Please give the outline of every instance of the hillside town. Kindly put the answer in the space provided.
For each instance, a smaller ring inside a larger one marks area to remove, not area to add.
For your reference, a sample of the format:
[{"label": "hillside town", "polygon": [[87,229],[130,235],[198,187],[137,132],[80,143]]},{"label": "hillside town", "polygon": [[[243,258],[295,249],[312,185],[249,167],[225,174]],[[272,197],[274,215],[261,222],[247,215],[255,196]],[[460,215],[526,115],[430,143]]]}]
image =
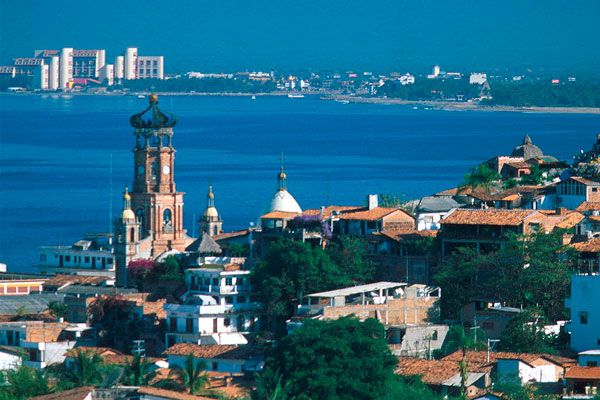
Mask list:
[{"label": "hillside town", "polygon": [[[600,136],[590,132],[590,148],[567,162],[545,153],[526,132],[521,142],[473,168],[456,187],[408,202],[365,192],[365,203],[302,208],[292,194],[294,177],[287,174],[283,155],[279,171],[273,171],[273,191],[268,212],[260,217],[260,225],[243,230],[227,231],[227,216],[218,213],[219,187],[207,185],[206,207],[197,222],[198,238],[189,235],[183,224],[184,193],[175,186],[176,116],[159,109],[159,96],[152,94],[145,109],[131,116],[133,155],[131,184],[122,189],[122,207],[111,232],[88,235],[71,245],[39,248],[39,274],[0,274],[0,399],[285,399],[298,398],[302,388],[339,390],[341,398],[400,398],[396,393],[414,393],[415,398],[521,399],[597,399],[600,380]],[[350,386],[354,397],[343,397]]]}]

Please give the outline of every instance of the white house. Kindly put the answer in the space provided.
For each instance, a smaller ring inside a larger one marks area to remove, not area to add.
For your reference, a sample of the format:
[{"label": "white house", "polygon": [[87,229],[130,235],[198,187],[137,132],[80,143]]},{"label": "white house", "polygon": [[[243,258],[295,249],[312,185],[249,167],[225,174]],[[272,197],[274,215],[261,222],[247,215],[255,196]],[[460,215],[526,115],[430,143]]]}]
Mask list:
[{"label": "white house", "polygon": [[472,84],[476,84],[480,85],[484,84],[487,80],[487,74],[485,73],[471,73],[469,77],[469,83]]},{"label": "white house", "polygon": [[591,274],[576,274],[571,277],[571,297],[565,300],[566,307],[570,309],[571,321],[565,327],[571,334],[571,349],[578,351],[584,351],[600,348],[600,305],[600,274],[595,273]]},{"label": "white house", "polygon": [[264,363],[264,351],[260,348],[249,345],[200,345],[185,343],[179,343],[169,348],[165,352],[170,368],[177,367],[183,368],[189,355],[193,356],[195,365],[200,362],[204,363],[207,371],[223,372],[237,374],[247,372],[256,372],[262,370]]},{"label": "white house", "polygon": [[49,365],[57,363],[62,363],[65,359],[65,353],[77,344],[88,343],[93,343],[92,330],[84,324],[71,324],[54,322],[48,323],[40,321],[20,321],[16,322],[10,322],[0,323],[0,345],[5,345],[19,347],[26,353],[27,359],[22,362],[23,365],[38,369],[42,369]]},{"label": "white house", "polygon": [[405,74],[400,76],[399,80],[401,84],[401,85],[405,85],[414,84],[415,82],[415,77],[409,73],[407,73]]},{"label": "white house", "polygon": [[496,356],[497,376],[498,381],[505,382],[513,382],[521,384],[521,385],[534,382],[539,383],[558,382],[563,378],[566,364],[557,360],[553,357],[537,354],[530,354],[523,353],[512,355],[508,354]]},{"label": "white house", "polygon": [[249,279],[250,271],[241,269],[239,262],[243,263],[244,259],[235,259],[227,257],[206,257],[201,267],[186,269],[186,282],[188,286],[188,291],[184,296],[184,304],[165,304],[164,309],[167,314],[166,348],[178,343],[213,344],[246,344],[247,340],[243,335],[256,331],[258,327],[258,318],[260,306],[251,296],[251,288]]},{"label": "white house", "polygon": [[427,196],[422,198],[421,198],[415,210],[415,213],[417,221],[417,230],[437,230],[441,228],[439,222],[454,209],[462,207],[465,205],[458,202],[451,196]]}]

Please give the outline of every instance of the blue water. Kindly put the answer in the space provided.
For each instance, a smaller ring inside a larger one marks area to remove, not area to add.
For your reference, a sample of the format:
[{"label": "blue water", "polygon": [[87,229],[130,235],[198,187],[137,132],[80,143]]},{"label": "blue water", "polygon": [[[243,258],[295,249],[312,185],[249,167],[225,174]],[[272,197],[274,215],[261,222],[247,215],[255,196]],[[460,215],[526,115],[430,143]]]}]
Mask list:
[{"label": "blue water", "polygon": [[[592,115],[414,110],[409,106],[335,103],[314,98],[260,97],[255,101],[241,97],[163,97],[159,99],[162,110],[175,112],[180,118],[173,139],[177,149],[175,177],[178,190],[186,192],[184,221],[189,233],[194,232],[193,219],[204,210],[207,181],[212,178],[218,207],[226,230],[240,229],[257,220],[275,190],[280,151],[284,151],[289,189],[304,209],[328,204],[347,205],[362,204],[367,193],[394,194],[412,198],[429,194],[451,187],[460,181],[469,167],[499,154],[509,154],[526,132],[547,153],[566,160],[581,149],[589,149],[600,129],[600,116]],[[0,260],[16,271],[30,270],[37,260],[37,246],[71,244],[87,232],[108,231],[111,201],[115,216],[121,208],[121,189],[133,178],[132,153],[134,138],[127,118],[146,107],[147,101],[135,97],[99,96],[76,96],[71,99],[55,99],[38,96],[2,95],[0,100]],[[112,160],[112,198],[111,194],[111,156]]]}]

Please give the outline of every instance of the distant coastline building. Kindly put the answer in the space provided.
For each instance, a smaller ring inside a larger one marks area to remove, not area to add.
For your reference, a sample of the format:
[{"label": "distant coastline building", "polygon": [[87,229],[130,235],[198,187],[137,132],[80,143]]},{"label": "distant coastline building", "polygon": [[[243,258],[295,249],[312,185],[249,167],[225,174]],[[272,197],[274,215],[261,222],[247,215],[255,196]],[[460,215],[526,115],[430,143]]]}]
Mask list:
[{"label": "distant coastline building", "polygon": [[474,84],[483,85],[486,81],[487,83],[487,74],[485,73],[471,73],[469,77],[469,82],[470,84]]}]

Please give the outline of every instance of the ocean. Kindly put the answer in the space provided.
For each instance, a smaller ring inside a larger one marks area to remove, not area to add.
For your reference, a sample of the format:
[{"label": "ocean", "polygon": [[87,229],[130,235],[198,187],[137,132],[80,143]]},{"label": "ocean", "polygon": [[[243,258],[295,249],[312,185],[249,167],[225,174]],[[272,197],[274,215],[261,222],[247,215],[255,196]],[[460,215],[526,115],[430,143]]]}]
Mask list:
[{"label": "ocean", "polygon": [[[412,199],[456,186],[470,167],[495,156],[509,154],[527,132],[545,153],[567,160],[582,149],[589,149],[600,130],[600,115],[432,110],[403,105],[346,104],[309,97],[298,99],[276,96],[258,98],[219,96],[159,96],[159,107],[178,116],[173,142],[177,150],[175,176],[178,190],[186,193],[184,223],[190,235],[197,232],[194,222],[205,208],[207,184],[210,178],[214,188],[216,206],[224,222],[224,230],[242,229],[257,221],[276,189],[276,177],[283,151],[289,190],[304,209],[330,205],[362,205],[368,193],[388,194]],[[74,96],[69,99],[35,95],[0,95],[0,262],[7,264],[10,271],[35,271],[38,246],[72,244],[86,233],[108,232],[112,215],[118,215],[122,206],[122,189],[133,180],[133,131],[127,119],[147,106],[147,100],[131,96]]]}]

